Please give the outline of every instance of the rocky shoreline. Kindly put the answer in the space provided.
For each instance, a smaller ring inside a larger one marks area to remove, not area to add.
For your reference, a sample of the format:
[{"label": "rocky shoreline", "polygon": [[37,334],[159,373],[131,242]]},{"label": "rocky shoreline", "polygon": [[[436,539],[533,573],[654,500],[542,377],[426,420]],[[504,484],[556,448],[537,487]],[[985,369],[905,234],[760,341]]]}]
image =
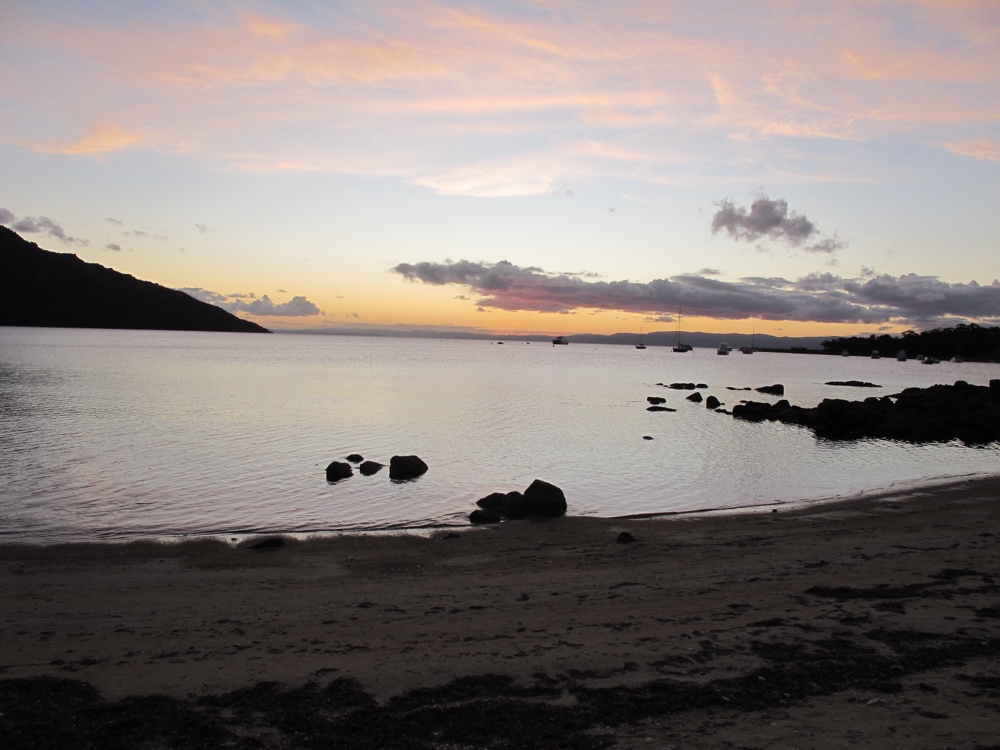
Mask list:
[{"label": "rocky shoreline", "polygon": [[773,404],[749,401],[734,406],[732,412],[734,418],[755,422],[772,421],[809,427],[818,437],[839,440],[866,438],[878,438],[918,443],[959,440],[968,445],[983,445],[1000,440],[1000,380],[991,380],[989,386],[976,386],[960,380],[953,385],[936,385],[926,388],[908,388],[895,394],[856,401],[825,399],[814,408],[793,407],[786,399]]}]

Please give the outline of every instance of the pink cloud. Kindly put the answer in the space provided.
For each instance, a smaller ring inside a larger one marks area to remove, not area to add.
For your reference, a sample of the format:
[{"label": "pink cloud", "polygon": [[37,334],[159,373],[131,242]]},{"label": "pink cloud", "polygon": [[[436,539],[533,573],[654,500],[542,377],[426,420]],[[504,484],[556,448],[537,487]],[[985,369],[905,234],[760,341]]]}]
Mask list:
[{"label": "pink cloud", "polygon": [[[1000,10],[995,3],[776,3],[778,17],[751,4],[734,3],[722,13],[643,2],[625,2],[606,8],[570,5],[451,6],[441,2],[415,2],[323,11],[307,23],[282,4],[257,3],[252,13],[226,6],[192,6],[190,14],[119,22],[20,10],[10,41],[8,95],[30,104],[7,118],[4,140],[30,149],[84,156],[133,149],[192,155],[227,167],[264,171],[307,169],[393,175],[427,186],[478,195],[511,194],[577,175],[609,173],[633,177],[637,152],[645,156],[647,180],[677,179],[665,166],[696,152],[706,161],[723,158],[719,146],[826,139],[874,140],[901,132],[961,154],[970,132],[991,132],[1000,114],[1000,103],[981,92],[1000,87]],[[460,178],[478,169],[485,151],[500,161],[530,166],[525,175],[499,175],[497,183]],[[643,148],[623,148],[620,141],[630,137]],[[532,170],[541,164],[552,170],[544,176]]]}]

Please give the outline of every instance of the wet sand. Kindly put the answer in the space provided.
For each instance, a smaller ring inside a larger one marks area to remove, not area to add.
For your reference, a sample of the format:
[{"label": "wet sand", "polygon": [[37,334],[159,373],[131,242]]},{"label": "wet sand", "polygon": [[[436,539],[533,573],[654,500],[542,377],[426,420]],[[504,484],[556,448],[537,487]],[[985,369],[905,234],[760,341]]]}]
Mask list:
[{"label": "wet sand", "polygon": [[137,723],[149,747],[321,746],[337,735],[346,747],[520,747],[833,748],[856,743],[878,748],[1000,748],[1000,478],[986,478],[791,510],[644,520],[569,518],[418,536],[367,535],[297,541],[262,551],[206,540],[174,544],[0,546],[0,732],[25,746],[66,728],[45,722],[47,706],[70,712],[74,739],[112,736],[131,744]]}]

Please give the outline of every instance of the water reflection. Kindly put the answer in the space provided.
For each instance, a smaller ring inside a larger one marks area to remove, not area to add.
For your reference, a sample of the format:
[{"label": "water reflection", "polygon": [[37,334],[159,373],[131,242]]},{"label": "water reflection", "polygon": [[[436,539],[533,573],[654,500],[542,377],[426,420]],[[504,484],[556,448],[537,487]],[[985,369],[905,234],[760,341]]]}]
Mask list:
[{"label": "water reflection", "polygon": [[[869,394],[823,385],[829,379],[880,382],[880,393],[960,379],[983,385],[996,376],[997,366],[969,364],[921,367],[915,362],[757,353],[752,357],[717,357],[710,351],[675,356],[669,349],[571,345],[567,347],[498,347],[482,342],[286,335],[258,336],[198,333],[5,329],[0,334],[0,534],[14,538],[80,538],[123,535],[388,528],[463,521],[476,499],[497,490],[522,489],[538,477],[565,489],[572,512],[610,516],[829,497],[920,478],[998,470],[998,450],[945,445],[915,446],[878,442],[824,443],[796,426],[742,423],[685,400],[686,393],[657,387],[656,382],[704,382],[729,408],[741,398],[775,399],[725,388],[785,383],[787,400],[808,407],[825,397],[861,398]],[[382,472],[327,485],[323,471],[329,462],[355,452],[386,465],[394,454],[416,454],[427,460],[431,470],[416,482],[395,484]],[[648,395],[663,396],[676,412],[647,413]]]}]

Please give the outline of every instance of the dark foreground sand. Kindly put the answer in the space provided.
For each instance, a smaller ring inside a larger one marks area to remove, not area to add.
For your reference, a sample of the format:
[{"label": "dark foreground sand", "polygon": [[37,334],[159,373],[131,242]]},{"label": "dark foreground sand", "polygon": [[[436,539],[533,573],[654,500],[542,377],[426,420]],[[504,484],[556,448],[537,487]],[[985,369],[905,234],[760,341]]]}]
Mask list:
[{"label": "dark foreground sand", "polygon": [[[255,551],[214,542],[0,548],[0,736],[5,747],[666,748],[1000,748],[1000,477],[776,513],[634,521],[570,518],[422,537],[370,536],[291,542],[284,548]],[[637,541],[616,542],[624,530]]]}]

